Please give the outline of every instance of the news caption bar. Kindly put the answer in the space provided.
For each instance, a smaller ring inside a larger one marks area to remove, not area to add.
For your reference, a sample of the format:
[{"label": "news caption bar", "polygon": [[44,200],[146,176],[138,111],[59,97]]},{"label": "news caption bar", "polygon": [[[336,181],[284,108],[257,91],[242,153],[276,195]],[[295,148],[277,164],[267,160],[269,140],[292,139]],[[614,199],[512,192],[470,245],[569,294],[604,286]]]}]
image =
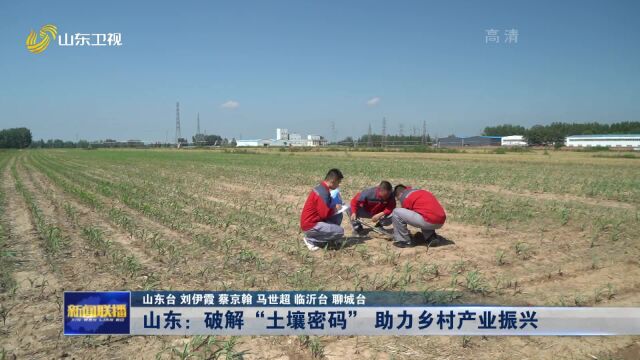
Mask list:
[{"label": "news caption bar", "polygon": [[434,294],[381,292],[310,292],[306,291],[234,292],[176,291],[112,291],[108,292],[64,292],[64,335],[312,335],[403,335],[414,336],[427,335],[546,336],[634,335],[640,335],[640,307],[539,307],[533,306],[429,305]]}]

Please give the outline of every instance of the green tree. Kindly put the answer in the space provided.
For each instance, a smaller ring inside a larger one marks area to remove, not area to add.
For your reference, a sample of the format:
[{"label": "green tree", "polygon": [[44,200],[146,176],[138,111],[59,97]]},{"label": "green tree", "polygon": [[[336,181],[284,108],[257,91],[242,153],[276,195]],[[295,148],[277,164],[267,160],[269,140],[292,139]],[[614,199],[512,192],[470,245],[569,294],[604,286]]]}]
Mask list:
[{"label": "green tree", "polygon": [[518,125],[504,124],[505,125],[500,125],[492,127],[485,127],[484,131],[483,131],[482,135],[487,136],[504,136],[517,135],[521,135],[525,134],[526,130],[523,126]]},{"label": "green tree", "polygon": [[0,132],[0,148],[16,148],[20,149],[30,147],[32,140],[32,135],[30,130],[26,128],[22,127],[23,128],[14,128],[2,130]]}]

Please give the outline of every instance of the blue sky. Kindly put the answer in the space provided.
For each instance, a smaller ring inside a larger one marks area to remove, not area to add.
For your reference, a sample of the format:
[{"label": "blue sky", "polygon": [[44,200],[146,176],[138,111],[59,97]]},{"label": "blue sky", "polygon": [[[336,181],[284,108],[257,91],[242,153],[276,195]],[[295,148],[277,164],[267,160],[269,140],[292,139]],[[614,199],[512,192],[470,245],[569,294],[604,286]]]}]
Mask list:
[{"label": "blue sky", "polygon": [[[205,130],[228,137],[259,138],[274,137],[276,127],[331,137],[331,122],[335,122],[339,138],[366,133],[369,124],[379,133],[383,116],[387,118],[389,133],[396,133],[402,123],[406,134],[426,120],[431,135],[473,135],[489,124],[512,123],[527,126],[555,121],[595,121],[608,122],[640,120],[640,29],[638,1],[319,1],[230,1],[114,1],[94,3],[83,1],[4,1],[0,3],[0,85],[0,128],[23,126],[31,127],[35,138],[90,139],[105,138],[155,140],[173,139],[175,127],[175,101],[181,101],[182,134],[190,137],[195,132],[197,111]],[[30,54],[24,44],[29,31],[49,23],[57,25],[59,33],[122,33],[122,47],[61,47],[54,43],[41,54]],[[500,30],[501,43],[485,43],[486,29]],[[519,32],[517,44],[504,43],[504,30],[515,29]],[[374,106],[367,102],[378,97]]]}]

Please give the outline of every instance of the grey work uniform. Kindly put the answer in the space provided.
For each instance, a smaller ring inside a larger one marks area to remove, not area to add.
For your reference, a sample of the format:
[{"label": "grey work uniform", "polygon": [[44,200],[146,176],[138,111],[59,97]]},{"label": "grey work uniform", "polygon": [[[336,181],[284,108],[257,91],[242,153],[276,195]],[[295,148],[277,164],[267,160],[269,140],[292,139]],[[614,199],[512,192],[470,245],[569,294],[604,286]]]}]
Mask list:
[{"label": "grey work uniform", "polygon": [[[336,214],[323,221],[319,222],[312,228],[304,232],[304,234],[307,240],[314,245],[321,247],[325,246],[330,242],[341,239],[344,235],[344,230],[340,225],[344,214]],[[331,200],[330,192],[325,187],[320,184],[313,189],[313,190],[325,203],[329,208]]]}]

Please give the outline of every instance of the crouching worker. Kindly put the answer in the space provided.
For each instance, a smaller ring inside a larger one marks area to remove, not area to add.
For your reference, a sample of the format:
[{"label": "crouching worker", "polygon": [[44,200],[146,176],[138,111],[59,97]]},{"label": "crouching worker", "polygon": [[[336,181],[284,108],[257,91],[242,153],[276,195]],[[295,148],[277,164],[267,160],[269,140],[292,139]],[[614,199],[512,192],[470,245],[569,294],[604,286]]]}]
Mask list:
[{"label": "crouching worker", "polygon": [[366,218],[371,219],[377,229],[384,230],[383,227],[391,224],[391,215],[396,205],[391,184],[387,181],[382,181],[378,186],[365,189],[355,195],[351,201],[351,206],[348,212],[350,216],[351,223],[354,233],[361,234],[363,230],[363,225],[357,220],[360,218]]},{"label": "crouching worker", "polygon": [[340,203],[332,207],[332,202],[331,191],[338,188],[343,177],[342,173],[337,169],[331,169],[327,174],[324,181],[315,187],[309,194],[302,210],[300,223],[302,231],[304,232],[304,241],[309,250],[314,251],[326,246],[331,245],[338,246],[344,235],[344,230],[341,226],[342,218],[342,214],[335,214],[341,207]]},{"label": "crouching worker", "polygon": [[394,245],[401,248],[410,247],[414,246],[411,240],[410,234],[407,225],[411,225],[421,229],[424,238],[428,244],[432,244],[437,238],[435,230],[441,228],[445,222],[446,218],[446,214],[442,206],[431,192],[424,190],[411,188],[400,184],[395,187],[394,194],[402,208],[395,208],[392,214],[392,218],[394,229]]}]

